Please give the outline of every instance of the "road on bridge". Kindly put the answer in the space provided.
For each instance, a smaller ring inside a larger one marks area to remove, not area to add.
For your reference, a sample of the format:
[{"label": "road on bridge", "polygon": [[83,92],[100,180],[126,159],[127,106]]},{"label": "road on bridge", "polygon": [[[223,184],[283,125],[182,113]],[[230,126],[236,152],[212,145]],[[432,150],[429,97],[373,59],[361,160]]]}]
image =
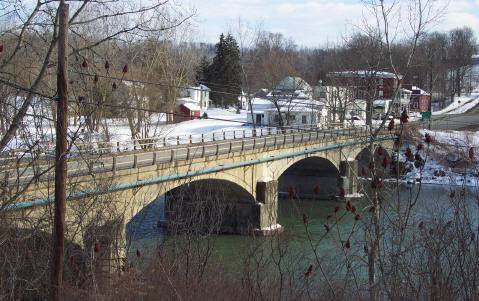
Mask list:
[{"label": "road on bridge", "polygon": [[[80,158],[74,158],[68,161],[68,176],[71,177],[118,170],[131,169],[146,166],[201,158],[270,147],[275,147],[336,137],[343,137],[347,139],[363,137],[367,137],[369,132],[363,126],[359,127],[335,129],[320,129],[304,131],[297,131],[281,134],[274,134],[263,136],[224,140],[167,147],[151,148],[134,152],[127,152],[85,155]],[[27,164],[23,167],[8,167],[2,169],[3,177],[10,184],[27,184],[35,177],[41,180],[51,179],[53,175],[53,162],[44,162],[32,166]]]}]

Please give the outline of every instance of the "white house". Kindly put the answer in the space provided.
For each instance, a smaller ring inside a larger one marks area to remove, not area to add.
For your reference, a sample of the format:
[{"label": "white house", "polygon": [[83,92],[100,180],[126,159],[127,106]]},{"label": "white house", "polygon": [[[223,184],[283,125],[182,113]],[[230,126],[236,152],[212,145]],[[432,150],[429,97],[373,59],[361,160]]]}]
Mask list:
[{"label": "white house", "polygon": [[248,122],[263,126],[279,126],[280,115],[284,125],[297,126],[314,125],[318,125],[326,121],[326,109],[325,102],[320,100],[316,100],[312,98],[313,90],[309,84],[299,77],[286,77],[275,86],[272,91],[261,89],[255,93],[255,98],[252,99],[252,111],[248,107],[247,116]]},{"label": "white house", "polygon": [[[241,109],[245,110],[249,110],[249,103],[248,94],[246,94],[243,90],[242,93],[238,98],[239,102],[241,105]],[[251,100],[258,98],[266,99],[269,92],[267,89],[260,89],[250,96],[253,98]]]},{"label": "white house", "polygon": [[389,114],[399,116],[404,110],[409,111],[409,107],[412,91],[401,87],[400,95],[396,100],[388,99],[378,99],[374,100],[373,105],[373,118],[378,119],[382,119],[388,111],[391,105],[393,105],[393,109],[392,107]]},{"label": "white house", "polygon": [[253,114],[250,109],[247,112],[247,118],[248,122],[261,126],[279,126],[279,114],[278,109],[275,105],[275,101],[277,103],[281,114],[284,125],[296,126],[317,125],[325,123],[327,111],[324,102],[311,99],[274,100],[261,98],[254,98],[252,101]]},{"label": "white house", "polygon": [[253,123],[257,125],[264,126],[268,125],[267,119],[265,115],[265,110],[269,109],[274,108],[274,104],[271,100],[263,98],[258,98],[256,97],[251,100],[253,114],[251,114],[251,110],[248,105],[246,108],[247,110],[247,120],[249,123]]},{"label": "white house", "polygon": [[209,108],[211,101],[209,97],[210,89],[206,86],[201,84],[197,86],[190,86],[180,91],[180,96],[176,102],[177,105],[186,104],[191,104],[196,105],[202,109],[200,110],[206,110]]},{"label": "white house", "polygon": [[279,126],[279,113],[282,115],[283,125],[294,126],[317,126],[325,123],[327,112],[324,102],[312,99],[292,99],[278,102],[279,108],[279,112],[276,107],[270,108],[264,110],[264,115],[268,126]]},{"label": "white house", "polygon": [[348,120],[366,120],[366,107],[367,105],[366,100],[357,99],[357,100],[350,101],[346,103],[346,108],[345,119]]}]

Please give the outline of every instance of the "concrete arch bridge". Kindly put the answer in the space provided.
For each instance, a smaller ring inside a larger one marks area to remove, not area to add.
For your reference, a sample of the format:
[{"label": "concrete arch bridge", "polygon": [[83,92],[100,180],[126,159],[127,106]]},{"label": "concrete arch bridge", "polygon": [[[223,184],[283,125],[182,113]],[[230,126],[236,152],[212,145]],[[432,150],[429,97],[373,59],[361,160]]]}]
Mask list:
[{"label": "concrete arch bridge", "polygon": [[[375,149],[381,147],[385,157],[393,145],[394,134],[383,130],[371,143],[370,132],[362,127],[333,130],[312,130],[194,144],[93,157],[69,162],[69,194],[66,213],[68,238],[89,249],[95,240],[111,246],[109,254],[118,254],[110,258],[122,257],[125,243],[124,226],[140,211],[161,196],[167,196],[168,217],[181,227],[186,216],[202,218],[210,223],[218,216],[224,217],[213,226],[223,232],[265,234],[277,228],[277,207],[278,193],[292,193],[299,197],[329,198],[341,194],[353,193],[357,191],[358,166],[368,166],[369,162],[358,162],[357,158],[364,158],[364,150],[372,144]],[[49,220],[44,217],[52,214],[53,174],[45,173],[36,183],[29,185],[19,199],[4,208],[18,221],[36,219]],[[212,209],[219,204],[230,204],[214,214]],[[107,233],[110,238],[114,232],[116,245],[111,244],[112,239],[97,233]],[[200,201],[202,206],[192,206]],[[186,209],[195,207],[193,211]]]}]

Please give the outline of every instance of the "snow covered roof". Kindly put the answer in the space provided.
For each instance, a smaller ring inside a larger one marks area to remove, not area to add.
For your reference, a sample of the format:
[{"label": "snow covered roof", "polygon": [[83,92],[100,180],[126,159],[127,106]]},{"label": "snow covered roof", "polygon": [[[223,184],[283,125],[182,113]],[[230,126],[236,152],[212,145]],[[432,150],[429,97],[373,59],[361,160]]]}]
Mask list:
[{"label": "snow covered roof", "polygon": [[300,90],[311,91],[312,89],[310,85],[300,77],[295,77],[290,76],[286,77],[277,84],[274,89],[276,91],[293,91]]},{"label": "snow covered roof", "polygon": [[177,98],[176,102],[178,106],[179,105],[187,103],[193,104],[197,104],[200,102],[197,100],[193,99],[190,97],[180,97],[182,98]]},{"label": "snow covered roof", "polygon": [[[268,99],[258,97],[254,97],[256,98],[251,99],[251,103],[252,107],[254,113],[259,114],[265,113],[264,112],[264,110],[270,108],[274,107],[274,105],[272,101]],[[251,113],[249,109],[247,113],[249,114]]]},{"label": "snow covered roof", "polygon": [[268,89],[263,89],[265,88],[261,89],[260,89],[254,93],[254,96],[257,97],[263,97],[263,98],[267,96],[269,92]]},{"label": "snow covered roof", "polygon": [[205,85],[201,84],[200,84],[196,86],[191,85],[191,86],[186,87],[186,89],[202,91],[211,91],[211,89]]},{"label": "snow covered roof", "polygon": [[[283,106],[279,108],[281,112],[314,112],[321,111],[322,109],[322,107],[316,107],[296,106],[291,106],[289,109],[287,106]],[[277,112],[277,109],[275,108],[264,109],[265,112]]]},{"label": "snow covered roof", "polygon": [[252,99],[251,102],[253,106],[256,105],[273,105],[273,102],[271,100],[264,98],[256,97]]},{"label": "snow covered roof", "polygon": [[295,98],[291,100],[280,100],[276,103],[281,106],[288,106],[288,105],[297,107],[301,106],[310,108],[312,106],[324,106],[325,102],[320,100],[310,99],[297,99]]},{"label": "snow covered roof", "polygon": [[211,89],[205,85],[201,84],[200,83],[199,87],[201,90],[206,91],[211,91]]},{"label": "snow covered roof", "polygon": [[412,86],[412,94],[415,95],[429,95],[429,93],[428,93],[422,89],[416,86]]},{"label": "snow covered roof", "polygon": [[[281,111],[283,112],[287,111],[294,112],[318,111],[322,109],[325,105],[323,101],[311,99],[294,99],[290,100],[277,101],[277,103]],[[264,110],[265,111],[278,110],[273,106]]]},{"label": "snow covered roof", "polygon": [[[396,78],[396,76],[394,73],[382,71],[357,70],[359,71],[348,71],[332,72],[328,73],[329,78],[330,77],[362,77],[360,78],[366,77],[387,78]],[[400,79],[401,77],[402,79],[402,75],[398,75]]]},{"label": "snow covered roof", "polygon": [[202,109],[199,106],[191,103],[183,103],[182,105],[189,109],[191,111],[199,111]]}]

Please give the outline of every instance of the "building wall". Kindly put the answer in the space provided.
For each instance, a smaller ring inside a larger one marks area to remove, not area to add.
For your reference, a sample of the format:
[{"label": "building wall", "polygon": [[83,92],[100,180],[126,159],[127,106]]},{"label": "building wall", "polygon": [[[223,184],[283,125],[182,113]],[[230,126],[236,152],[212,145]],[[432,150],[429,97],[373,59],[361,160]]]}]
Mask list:
[{"label": "building wall", "polygon": [[375,81],[376,88],[376,92],[375,99],[391,99],[394,95],[394,91],[397,86],[398,82],[395,78],[375,78],[353,77],[341,77],[339,78],[333,78],[331,84],[331,85],[335,86],[350,87],[355,87],[356,90],[354,94],[356,99],[366,99],[368,92],[368,81]]},{"label": "building wall", "polygon": [[178,113],[174,115],[173,120],[176,123],[195,119],[199,118],[201,113],[200,111],[194,110],[192,111],[183,105],[179,105],[174,112]]},{"label": "building wall", "polygon": [[[286,113],[282,113],[284,125],[298,126],[317,125],[321,122],[321,113],[317,111],[310,112],[306,111],[293,111],[289,113],[290,117],[289,122],[287,122]],[[268,126],[279,126],[279,115],[277,111],[271,110],[266,110],[265,113],[265,119]]]},{"label": "building wall", "polygon": [[[253,112],[253,115],[251,115],[251,112],[248,112],[247,115],[247,122],[251,124],[252,123],[254,123],[256,125],[266,126],[267,124],[267,118],[265,118],[266,114],[265,116],[264,112]],[[257,122],[257,118],[261,118],[261,122],[259,123]],[[256,117],[259,116],[261,117]]]},{"label": "building wall", "polygon": [[429,107],[430,109],[431,97],[430,95],[414,95],[410,97],[412,98],[411,99],[409,108],[411,112],[421,112],[420,107],[420,102],[423,101],[427,102],[429,103]]},{"label": "building wall", "polygon": [[190,98],[195,101],[198,106],[205,110],[209,108],[210,101],[209,96],[209,91],[207,90],[200,90],[200,87],[192,87],[190,88],[186,88],[184,91],[183,95]]}]

